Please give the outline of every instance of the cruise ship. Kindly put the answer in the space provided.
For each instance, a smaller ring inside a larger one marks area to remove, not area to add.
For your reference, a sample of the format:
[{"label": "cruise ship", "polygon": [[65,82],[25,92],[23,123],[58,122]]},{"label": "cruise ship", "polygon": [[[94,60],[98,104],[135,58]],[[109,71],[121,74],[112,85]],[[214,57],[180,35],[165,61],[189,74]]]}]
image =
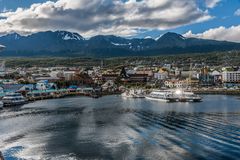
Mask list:
[{"label": "cruise ship", "polygon": [[181,90],[182,89],[178,89],[174,90],[156,90],[152,91],[149,95],[146,96],[147,99],[160,101],[169,102],[200,102],[202,101],[202,97],[199,96],[193,93],[193,92]]},{"label": "cruise ship", "polygon": [[21,105],[26,103],[26,99],[21,95],[23,94],[17,93],[8,93],[2,98],[3,106],[12,106]]},{"label": "cruise ship", "polygon": [[146,99],[159,101],[168,102],[176,102],[178,100],[177,97],[175,97],[172,91],[166,90],[155,90],[153,91],[148,95],[144,97],[146,98]]}]

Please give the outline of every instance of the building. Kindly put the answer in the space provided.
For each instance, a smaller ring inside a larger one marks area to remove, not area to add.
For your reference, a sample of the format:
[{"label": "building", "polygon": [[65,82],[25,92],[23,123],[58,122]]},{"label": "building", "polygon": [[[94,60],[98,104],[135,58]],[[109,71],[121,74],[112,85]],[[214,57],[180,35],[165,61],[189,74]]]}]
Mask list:
[{"label": "building", "polygon": [[53,89],[54,90],[58,88],[56,84],[54,83],[49,83],[49,81],[47,80],[42,80],[38,82],[37,81],[36,88],[38,90],[52,90]]},{"label": "building", "polygon": [[215,84],[220,84],[222,81],[222,73],[218,71],[217,72],[216,70],[212,72],[211,75],[213,78]]},{"label": "building", "polygon": [[222,74],[222,81],[225,83],[240,83],[240,71],[224,71]]},{"label": "building", "polygon": [[172,88],[182,88],[187,86],[187,82],[184,80],[166,80],[164,83],[165,87]]},{"label": "building", "polygon": [[210,69],[207,67],[203,67],[205,68],[202,68],[200,73],[199,76],[199,85],[202,86],[213,86],[214,84],[214,78],[209,72]]},{"label": "building", "polygon": [[225,87],[231,87],[240,86],[240,71],[224,71],[222,74],[222,81]]},{"label": "building", "polygon": [[166,72],[157,72],[159,73],[154,73],[154,78],[160,80],[164,80],[168,78],[168,73]]},{"label": "building", "polygon": [[117,90],[117,85],[113,82],[115,81],[110,80],[108,81],[101,86],[102,87],[102,91],[104,91],[113,92]]},{"label": "building", "polygon": [[74,71],[64,71],[63,74],[65,80],[70,81],[68,80],[73,80],[75,76],[76,72]]}]

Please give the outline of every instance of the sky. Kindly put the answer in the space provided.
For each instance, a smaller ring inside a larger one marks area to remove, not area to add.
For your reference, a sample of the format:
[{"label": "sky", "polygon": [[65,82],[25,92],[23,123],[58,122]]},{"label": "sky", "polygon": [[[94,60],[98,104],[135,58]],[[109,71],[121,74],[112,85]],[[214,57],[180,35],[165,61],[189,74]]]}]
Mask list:
[{"label": "sky", "polygon": [[157,38],[167,32],[175,32],[181,34],[186,37],[194,37],[207,39],[224,40],[236,42],[240,42],[240,0],[0,0],[0,35],[5,35],[11,33],[16,32],[22,35],[27,35],[42,31],[49,31],[64,30],[72,32],[76,32],[87,38],[97,35],[115,35],[125,37],[130,37],[143,38],[148,37]]}]

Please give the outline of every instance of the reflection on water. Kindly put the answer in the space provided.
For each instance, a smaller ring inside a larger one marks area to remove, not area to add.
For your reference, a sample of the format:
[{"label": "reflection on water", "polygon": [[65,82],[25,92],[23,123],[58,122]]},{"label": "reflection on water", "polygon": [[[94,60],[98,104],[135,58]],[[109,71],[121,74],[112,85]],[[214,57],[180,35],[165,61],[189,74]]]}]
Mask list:
[{"label": "reflection on water", "polygon": [[240,110],[239,100],[235,97],[225,96],[206,96],[203,103],[170,103],[156,102],[143,99],[123,99],[119,96],[109,96],[98,99],[94,99],[83,97],[78,97],[63,99],[40,101],[16,108],[8,108],[0,111],[0,149],[7,159],[107,159],[211,159],[238,159],[240,156]]}]

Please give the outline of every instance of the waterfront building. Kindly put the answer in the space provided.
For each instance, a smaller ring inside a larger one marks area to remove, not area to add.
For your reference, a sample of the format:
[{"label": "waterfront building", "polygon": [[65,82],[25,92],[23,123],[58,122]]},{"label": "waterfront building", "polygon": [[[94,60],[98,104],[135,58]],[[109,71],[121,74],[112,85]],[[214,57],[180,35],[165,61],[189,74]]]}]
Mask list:
[{"label": "waterfront building", "polygon": [[240,71],[224,71],[222,74],[222,79],[224,83],[230,83],[228,82],[235,83],[240,83]]},{"label": "waterfront building", "polygon": [[187,86],[187,82],[184,80],[179,80],[176,79],[172,80],[166,80],[164,83],[165,87],[172,88],[182,88]]},{"label": "waterfront building", "polygon": [[240,86],[240,71],[224,71],[222,74],[222,82],[223,82],[225,87],[229,87]]},{"label": "waterfront building", "polygon": [[214,84],[220,84],[222,81],[222,73],[218,71],[215,70],[210,74],[213,78]]},{"label": "waterfront building", "polygon": [[54,83],[49,83],[49,81],[47,80],[42,80],[38,82],[37,81],[36,88],[38,90],[46,90],[57,89],[58,88],[56,84]]},{"label": "waterfront building", "polygon": [[213,86],[214,84],[214,78],[209,72],[210,69],[208,67],[204,67],[203,69],[202,67],[199,77],[199,84],[202,86]]}]

